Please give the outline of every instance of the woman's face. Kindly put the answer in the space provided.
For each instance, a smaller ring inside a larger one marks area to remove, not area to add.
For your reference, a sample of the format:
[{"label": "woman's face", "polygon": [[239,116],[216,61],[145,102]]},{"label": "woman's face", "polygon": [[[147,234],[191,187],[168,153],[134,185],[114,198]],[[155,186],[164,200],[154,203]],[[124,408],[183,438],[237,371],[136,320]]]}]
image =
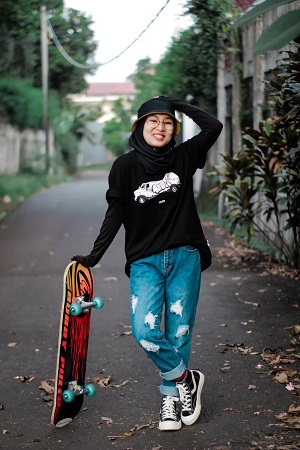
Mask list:
[{"label": "woman's face", "polygon": [[165,114],[160,114],[156,113],[158,114],[149,115],[146,120],[144,124],[143,132],[143,136],[148,145],[155,148],[160,148],[168,144],[173,137],[174,129],[174,124],[172,119],[169,115]]}]

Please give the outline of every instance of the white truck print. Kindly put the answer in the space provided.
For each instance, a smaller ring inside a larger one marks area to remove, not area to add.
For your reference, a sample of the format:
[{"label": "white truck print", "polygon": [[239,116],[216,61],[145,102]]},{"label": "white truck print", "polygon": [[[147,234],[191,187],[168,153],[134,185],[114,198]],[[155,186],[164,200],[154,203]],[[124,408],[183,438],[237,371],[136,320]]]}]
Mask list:
[{"label": "white truck print", "polygon": [[151,181],[146,183],[141,184],[138,189],[134,191],[134,199],[140,203],[144,203],[155,197],[156,197],[160,194],[168,191],[175,192],[177,191],[180,185],[180,179],[175,173],[171,172],[166,174],[162,180],[155,181]]}]

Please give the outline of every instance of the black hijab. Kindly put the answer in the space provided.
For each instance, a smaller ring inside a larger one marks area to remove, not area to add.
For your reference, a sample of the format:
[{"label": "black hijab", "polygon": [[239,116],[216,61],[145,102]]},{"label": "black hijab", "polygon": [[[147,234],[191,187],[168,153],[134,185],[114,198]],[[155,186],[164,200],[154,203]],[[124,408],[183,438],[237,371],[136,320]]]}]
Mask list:
[{"label": "black hijab", "polygon": [[131,135],[129,139],[129,144],[134,150],[139,161],[144,167],[147,174],[152,175],[156,174],[161,173],[169,168],[173,162],[174,158],[174,153],[175,139],[173,134],[172,138],[168,144],[160,148],[150,147],[152,146],[148,145],[143,136],[143,130],[144,126],[147,116],[142,118],[137,122],[135,131]]}]

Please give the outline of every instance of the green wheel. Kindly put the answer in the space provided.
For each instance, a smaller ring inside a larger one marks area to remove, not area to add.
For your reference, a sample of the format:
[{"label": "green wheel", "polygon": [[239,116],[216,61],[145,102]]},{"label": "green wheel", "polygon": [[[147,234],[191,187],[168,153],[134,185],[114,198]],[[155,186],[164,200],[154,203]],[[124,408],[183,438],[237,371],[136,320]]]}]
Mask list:
[{"label": "green wheel", "polygon": [[67,403],[71,402],[75,399],[75,395],[73,391],[69,390],[65,390],[62,395],[63,400]]},{"label": "green wheel", "polygon": [[94,299],[93,297],[93,302],[97,302],[96,303],[93,307],[95,309],[101,309],[103,307],[104,303],[103,299],[100,297],[95,297]]},{"label": "green wheel", "polygon": [[86,391],[85,395],[90,396],[91,396],[95,395],[96,391],[96,389],[94,385],[92,384],[87,384],[85,387],[86,390],[87,388],[87,393]]},{"label": "green wheel", "polygon": [[81,305],[77,303],[72,303],[70,307],[70,311],[71,315],[76,316],[80,315],[82,313],[82,309]]}]

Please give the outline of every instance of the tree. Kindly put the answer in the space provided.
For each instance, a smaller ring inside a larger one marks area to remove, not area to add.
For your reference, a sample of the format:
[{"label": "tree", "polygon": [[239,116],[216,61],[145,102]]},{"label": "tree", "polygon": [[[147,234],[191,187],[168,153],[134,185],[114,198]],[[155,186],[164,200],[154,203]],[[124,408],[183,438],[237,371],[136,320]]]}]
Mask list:
[{"label": "tree", "polygon": [[122,99],[118,99],[120,100],[115,101],[113,109],[112,109],[116,117],[106,122],[103,128],[103,141],[112,152],[115,156],[119,156],[125,152],[128,148],[128,140],[130,132],[131,124],[131,109],[125,108]]},{"label": "tree", "polygon": [[[78,63],[87,68],[78,67],[67,61],[54,44],[53,39],[50,43],[49,48],[49,83],[51,88],[57,90],[64,96],[67,94],[80,92],[88,87],[84,77],[89,74],[91,74],[95,71],[96,67],[93,63],[93,55],[97,47],[97,43],[93,40],[94,34],[90,27],[93,23],[92,18],[74,9],[67,9],[64,14],[54,14],[50,20],[59,41],[69,56]],[[41,62],[39,58],[36,66],[37,72],[36,83],[41,86],[40,71]]]},{"label": "tree", "polygon": [[60,153],[62,165],[68,173],[74,173],[77,168],[77,159],[79,148],[79,142],[85,137],[90,143],[95,143],[95,135],[87,128],[88,123],[98,119],[101,115],[101,108],[98,106],[94,106],[83,104],[75,104],[69,101],[59,116],[53,121],[56,143]]},{"label": "tree", "polygon": [[206,3],[201,0],[188,0],[185,6],[185,14],[193,16],[194,24],[189,29],[182,32],[173,38],[170,45],[158,64],[153,64],[148,60],[141,61],[136,72],[133,76],[135,87],[140,91],[136,99],[145,101],[154,95],[167,95],[171,92],[176,96],[184,98],[188,95],[191,101],[216,114],[216,105],[217,89],[216,85],[218,60],[224,36],[229,32],[231,25],[230,19],[234,13],[231,0],[226,0],[222,2],[218,0],[210,0]]},{"label": "tree", "polygon": [[218,54],[215,43],[211,45],[212,36],[210,36],[205,33],[198,33],[197,26],[194,26],[183,32],[177,37],[173,38],[172,43],[156,68],[157,81],[162,92],[169,92],[171,85],[173,94],[180,98],[184,98],[188,95],[195,104],[199,104],[202,108],[210,111],[216,114],[216,108],[217,88],[216,83]]},{"label": "tree", "polygon": [[[300,43],[300,10],[296,9],[285,14],[272,23],[267,29],[263,31],[256,43],[254,49],[254,54],[264,54],[270,51],[279,49],[283,47],[293,40]],[[295,0],[265,0],[265,1],[255,6],[248,11],[235,21],[233,25],[235,27],[239,27],[248,22],[254,20],[259,16],[265,14],[265,13],[282,5],[291,3]]]},{"label": "tree", "polygon": [[[49,83],[51,88],[59,92],[61,96],[82,91],[87,85],[84,76],[92,73],[96,69],[93,65],[93,56],[97,45],[93,38],[93,32],[90,28],[93,19],[74,9],[63,9],[63,0],[47,0],[47,11],[50,17],[51,23],[61,44],[72,58],[79,63],[87,65],[91,64],[90,68],[83,69],[72,66],[59,52],[52,41],[49,41],[49,66],[50,70]],[[1,34],[4,38],[2,42],[0,57],[0,76],[27,79],[34,87],[41,87],[40,7],[44,2],[36,0],[2,0],[1,4],[0,25]]]},{"label": "tree", "polygon": [[156,65],[151,62],[150,58],[145,58],[138,62],[136,71],[131,77],[132,80],[137,91],[137,93],[132,103],[132,114],[136,114],[136,112],[140,106],[151,98],[158,95],[163,95],[158,82],[158,78],[156,72]]},{"label": "tree", "polygon": [[[65,59],[54,44],[54,40],[49,38],[49,112],[51,127],[54,131],[56,143],[62,154],[64,163],[70,171],[75,170],[79,140],[87,133],[86,123],[90,120],[91,112],[75,110],[66,105],[65,99],[68,94],[80,92],[87,87],[84,75],[94,73],[93,56],[96,46],[92,29],[91,31],[92,18],[74,9],[64,9],[63,0],[47,0],[47,13],[50,18],[51,24],[60,43],[69,56],[78,63],[86,67],[76,67]],[[1,0],[0,29],[2,38],[0,55],[1,101],[0,114],[7,121],[20,129],[27,128],[43,128],[43,99],[41,87],[41,6],[46,2],[39,0]]]},{"label": "tree", "polygon": [[[4,38],[1,43],[0,62],[0,76],[11,77],[25,78],[29,80],[33,83],[37,62],[40,58],[40,8],[44,2],[38,0],[2,0],[1,4],[0,25],[1,36]],[[48,11],[54,13],[62,11],[63,5],[63,0],[51,0],[47,2]]]}]

